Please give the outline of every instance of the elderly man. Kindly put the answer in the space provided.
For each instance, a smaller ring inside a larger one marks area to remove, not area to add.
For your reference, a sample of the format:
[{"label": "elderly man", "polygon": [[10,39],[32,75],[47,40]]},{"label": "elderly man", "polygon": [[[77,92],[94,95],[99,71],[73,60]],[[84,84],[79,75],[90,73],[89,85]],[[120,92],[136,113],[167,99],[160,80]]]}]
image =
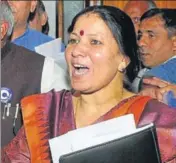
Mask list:
[{"label": "elderly man", "polygon": [[132,0],[128,1],[124,8],[124,11],[129,15],[133,22],[135,28],[136,34],[137,35],[139,27],[140,21],[141,16],[147,11],[153,8],[156,8],[156,3],[155,5],[154,1],[150,0],[140,1],[141,0],[135,1]]},{"label": "elderly man", "polygon": [[44,61],[44,57],[34,52],[30,51],[25,48],[16,45],[10,42],[9,40],[13,29],[14,21],[12,12],[7,2],[2,0],[1,5],[1,16],[0,14],[1,20],[1,78],[1,115],[2,119],[1,124],[1,147],[9,143],[11,139],[15,136],[13,132],[17,132],[20,127],[21,127],[22,123],[20,108],[20,102],[23,97],[31,94],[40,93],[41,81],[42,74]]},{"label": "elderly man", "polygon": [[36,0],[26,1],[15,1],[9,0],[8,2],[13,12],[15,22],[14,27],[14,28],[11,39],[14,44],[22,46],[28,49],[33,51],[36,49],[33,49],[37,46],[42,44],[53,40],[54,39],[42,33],[35,30],[30,29],[28,26],[28,19],[30,14],[34,12],[37,4],[37,2]]},{"label": "elderly man", "polygon": [[[141,22],[138,34],[138,42],[141,60],[144,66],[149,68],[150,70],[144,74],[144,78],[155,77],[159,78],[167,82],[168,83],[176,84],[176,21],[175,17],[176,13],[176,9],[152,9],[144,14],[141,18]],[[158,89],[158,85],[157,87],[152,87],[150,92],[156,92],[153,90]],[[148,87],[144,89],[149,89]]]},{"label": "elderly man", "polygon": [[[17,1],[8,0],[9,5],[10,5],[13,12],[14,18],[15,20],[14,31],[13,31],[11,40],[16,44],[24,47],[30,50],[34,51],[35,49],[35,47],[53,40],[51,37],[44,34],[40,32],[29,28],[28,22],[29,16],[35,12],[36,12],[36,8],[38,1],[34,0],[26,1],[22,0],[24,1],[19,0]],[[64,51],[65,49],[65,45],[63,44],[62,43],[61,51]]]}]

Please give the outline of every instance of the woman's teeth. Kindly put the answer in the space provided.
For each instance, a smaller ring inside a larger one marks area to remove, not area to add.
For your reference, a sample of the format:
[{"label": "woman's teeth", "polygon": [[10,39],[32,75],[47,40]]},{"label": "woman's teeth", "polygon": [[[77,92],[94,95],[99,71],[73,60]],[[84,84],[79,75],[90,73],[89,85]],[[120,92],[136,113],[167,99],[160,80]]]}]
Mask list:
[{"label": "woman's teeth", "polygon": [[88,67],[81,65],[74,65],[75,70],[75,74],[78,75],[83,75],[87,73],[88,71]]}]

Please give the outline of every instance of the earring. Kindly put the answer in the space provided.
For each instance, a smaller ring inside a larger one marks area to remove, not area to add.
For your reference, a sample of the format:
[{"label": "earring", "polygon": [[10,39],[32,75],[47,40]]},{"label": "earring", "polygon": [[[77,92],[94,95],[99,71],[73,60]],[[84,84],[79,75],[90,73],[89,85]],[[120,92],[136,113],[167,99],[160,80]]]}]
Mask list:
[{"label": "earring", "polygon": [[119,70],[119,72],[124,73],[126,69],[125,68],[121,68],[121,70]]},{"label": "earring", "polygon": [[124,60],[124,58],[120,64],[118,70],[119,68],[119,72],[124,73],[126,69],[126,64]]}]

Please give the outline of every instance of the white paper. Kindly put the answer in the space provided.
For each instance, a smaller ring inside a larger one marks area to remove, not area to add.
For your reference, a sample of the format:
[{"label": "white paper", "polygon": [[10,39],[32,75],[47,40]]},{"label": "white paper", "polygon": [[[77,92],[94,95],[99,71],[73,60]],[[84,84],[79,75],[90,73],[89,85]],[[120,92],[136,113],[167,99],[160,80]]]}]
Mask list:
[{"label": "white paper", "polygon": [[59,38],[43,44],[36,47],[35,46],[35,51],[40,54],[46,57],[44,63],[42,75],[41,86],[41,92],[44,93],[54,89],[57,91],[59,91],[63,89],[67,89],[67,90],[71,89],[67,67],[67,64],[65,58],[64,52],[61,52],[61,46],[62,42],[61,38]]},{"label": "white paper", "polygon": [[112,140],[119,138],[132,133],[136,130],[134,118],[132,114],[128,114],[128,115],[123,116],[106,121],[92,125],[91,125],[87,127],[77,129],[69,132],[63,135],[49,140],[50,147],[53,161],[53,163],[58,163],[60,156],[66,154],[82,149],[99,144]]},{"label": "white paper", "polygon": [[50,91],[51,89],[55,89],[55,91],[59,91],[63,89],[67,89],[67,90],[71,89],[71,84],[70,84],[68,72],[66,67],[64,67],[64,63],[65,61],[61,59],[62,60],[56,61],[54,59],[47,57],[45,60],[43,68],[41,84],[41,92],[44,93]]},{"label": "white paper", "polygon": [[61,55],[64,53],[61,53],[61,48],[62,42],[61,38],[56,38],[58,39],[55,39],[46,43],[40,45],[36,47],[35,46],[35,51],[40,54],[46,57],[49,57],[54,59],[57,60],[59,59],[59,55]]}]

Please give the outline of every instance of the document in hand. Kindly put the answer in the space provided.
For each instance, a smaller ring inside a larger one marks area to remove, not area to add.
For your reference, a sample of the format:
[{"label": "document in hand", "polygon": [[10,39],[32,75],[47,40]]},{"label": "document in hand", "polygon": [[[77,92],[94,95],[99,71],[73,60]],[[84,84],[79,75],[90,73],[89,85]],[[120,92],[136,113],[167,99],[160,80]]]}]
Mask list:
[{"label": "document in hand", "polygon": [[160,158],[155,129],[153,124],[148,125],[144,127],[136,129],[134,119],[132,114],[131,114],[116,118],[103,122],[69,132],[66,134],[53,139],[49,140],[53,163],[150,163],[160,163]]}]

